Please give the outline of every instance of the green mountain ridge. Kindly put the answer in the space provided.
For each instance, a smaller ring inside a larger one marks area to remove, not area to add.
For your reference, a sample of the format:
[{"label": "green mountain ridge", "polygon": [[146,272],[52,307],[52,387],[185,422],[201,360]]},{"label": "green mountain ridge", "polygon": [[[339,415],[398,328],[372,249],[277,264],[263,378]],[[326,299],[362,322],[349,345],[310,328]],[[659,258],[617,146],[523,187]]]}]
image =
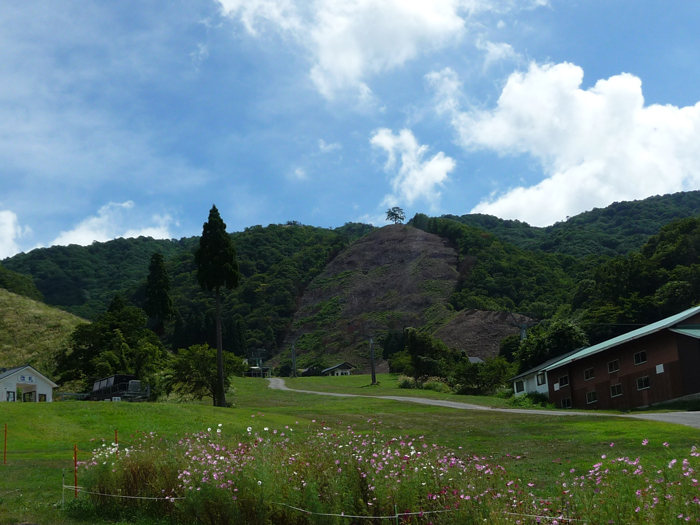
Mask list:
[{"label": "green mountain ridge", "polygon": [[643,200],[616,202],[604,208],[597,208],[577,215],[547,227],[536,227],[517,220],[505,220],[494,216],[479,214],[471,214],[459,216],[447,215],[442,216],[489,232],[506,241],[526,250],[539,250],[551,253],[559,253],[580,257],[591,255],[622,255],[641,248],[650,236],[658,233],[661,227],[675,220],[700,215],[700,191],[690,191],[651,197]]},{"label": "green mountain ridge", "polygon": [[[224,349],[243,356],[281,359],[293,341],[298,342],[300,351],[366,360],[368,349],[364,336],[358,338],[358,330],[370,329],[379,337],[410,325],[432,334],[448,334],[450,344],[488,358],[514,322],[508,315],[457,314],[457,312],[516,312],[544,321],[538,331],[563,320],[575,323],[586,331],[591,342],[619,333],[626,325],[651,322],[693,304],[700,295],[700,266],[696,263],[700,248],[700,223],[693,217],[700,206],[700,192],[690,192],[613,205],[586,213],[544,229],[481,215],[432,218],[418,213],[407,226],[398,226],[405,240],[385,238],[392,226],[377,230],[373,226],[350,223],[332,230],[293,223],[251,227],[233,234],[242,276],[240,288],[222,294]],[[203,342],[215,346],[213,294],[202,291],[197,282],[193,253],[198,245],[198,236],[176,240],[156,240],[142,237],[81,246],[43,248],[2,261],[7,273],[31,294],[34,287],[51,304],[94,320],[118,292],[139,307],[144,306],[146,277],[151,254],[161,252],[173,286],[171,294],[178,315],[165,326],[164,344],[174,350]],[[430,261],[440,253],[453,277],[436,279],[413,264],[418,260]],[[425,233],[437,237],[421,256],[399,256]],[[489,336],[464,344],[467,323]],[[358,266],[338,270],[340,262],[354,258]],[[417,300],[414,306],[400,306],[402,295]],[[672,219],[685,213],[689,216],[668,224]]]}]

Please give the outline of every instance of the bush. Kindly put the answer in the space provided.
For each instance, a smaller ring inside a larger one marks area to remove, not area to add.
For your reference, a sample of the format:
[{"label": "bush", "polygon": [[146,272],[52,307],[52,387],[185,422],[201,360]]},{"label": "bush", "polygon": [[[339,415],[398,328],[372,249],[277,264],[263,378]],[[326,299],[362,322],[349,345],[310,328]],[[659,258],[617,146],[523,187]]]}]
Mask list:
[{"label": "bush", "polygon": [[536,393],[534,394],[526,394],[518,396],[514,396],[509,399],[508,403],[510,406],[522,408],[538,408],[556,409],[555,405],[549,402],[549,400],[545,395]]},{"label": "bush", "polygon": [[429,377],[426,381],[422,383],[422,389],[436,391],[434,392],[448,393],[452,393],[452,389],[446,383],[444,379],[436,377]]},{"label": "bush", "polygon": [[412,389],[416,387],[415,381],[414,378],[408,376],[402,375],[398,377],[398,387],[404,389]]}]

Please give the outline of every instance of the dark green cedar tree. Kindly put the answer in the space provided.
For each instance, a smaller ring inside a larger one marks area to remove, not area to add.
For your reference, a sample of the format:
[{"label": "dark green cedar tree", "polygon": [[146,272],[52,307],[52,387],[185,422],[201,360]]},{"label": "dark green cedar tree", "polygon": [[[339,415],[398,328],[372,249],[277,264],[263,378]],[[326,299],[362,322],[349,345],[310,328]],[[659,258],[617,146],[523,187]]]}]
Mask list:
[{"label": "dark green cedar tree", "polygon": [[154,331],[157,335],[162,336],[165,330],[165,322],[174,317],[175,311],[170,295],[171,285],[171,281],[164,264],[164,259],[161,253],[156,252],[152,255],[149,267],[149,272],[147,280],[145,310],[151,319],[155,319],[156,323]]},{"label": "dark green cedar tree", "polygon": [[226,407],[224,380],[223,351],[221,323],[221,305],[220,290],[222,286],[228,289],[236,288],[240,280],[239,268],[232,239],[226,231],[226,225],[222,219],[215,205],[210,210],[208,220],[203,226],[203,231],[198,248],[195,254],[195,262],[197,266],[197,280],[201,287],[209,291],[215,291],[216,307],[217,363],[217,391],[214,400],[215,406]]}]

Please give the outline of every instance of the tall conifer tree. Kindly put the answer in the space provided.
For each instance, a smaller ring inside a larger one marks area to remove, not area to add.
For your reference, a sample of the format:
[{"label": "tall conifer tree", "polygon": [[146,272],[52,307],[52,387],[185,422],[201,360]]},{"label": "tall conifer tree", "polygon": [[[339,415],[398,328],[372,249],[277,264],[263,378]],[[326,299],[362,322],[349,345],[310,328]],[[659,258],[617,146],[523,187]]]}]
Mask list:
[{"label": "tall conifer tree", "polygon": [[220,287],[231,289],[238,286],[240,278],[239,268],[236,258],[236,252],[231,238],[226,231],[226,225],[221,218],[217,208],[213,206],[209,214],[208,220],[204,225],[199,247],[195,254],[195,261],[197,265],[197,279],[201,287],[209,291],[215,291],[216,305],[217,364],[218,386],[214,402],[216,406],[226,407],[224,384],[220,297]]},{"label": "tall conifer tree", "polygon": [[145,310],[148,315],[156,320],[156,326],[154,331],[160,336],[163,336],[165,322],[174,317],[175,312],[170,295],[171,283],[170,279],[164,264],[164,260],[162,254],[156,252],[152,255],[149,267],[149,272],[147,280],[146,299]]}]

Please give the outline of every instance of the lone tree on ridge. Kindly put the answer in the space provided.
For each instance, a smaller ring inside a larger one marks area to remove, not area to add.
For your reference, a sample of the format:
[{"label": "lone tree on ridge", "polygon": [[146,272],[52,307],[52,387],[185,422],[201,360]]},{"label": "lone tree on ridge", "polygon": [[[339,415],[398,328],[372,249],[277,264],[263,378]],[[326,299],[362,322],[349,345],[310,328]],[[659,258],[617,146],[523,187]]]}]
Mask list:
[{"label": "lone tree on ridge", "polygon": [[195,254],[195,262],[197,266],[197,279],[201,287],[209,291],[215,290],[216,306],[217,367],[217,391],[213,401],[215,406],[226,407],[224,381],[220,295],[220,289],[223,285],[228,289],[237,288],[240,279],[239,266],[236,259],[236,252],[232,239],[226,231],[226,225],[221,218],[215,204],[210,211],[208,220],[204,225],[199,247]]},{"label": "lone tree on ridge", "polygon": [[392,221],[396,224],[402,223],[405,218],[405,214],[403,210],[399,207],[393,207],[388,209],[386,213],[386,221]]}]

